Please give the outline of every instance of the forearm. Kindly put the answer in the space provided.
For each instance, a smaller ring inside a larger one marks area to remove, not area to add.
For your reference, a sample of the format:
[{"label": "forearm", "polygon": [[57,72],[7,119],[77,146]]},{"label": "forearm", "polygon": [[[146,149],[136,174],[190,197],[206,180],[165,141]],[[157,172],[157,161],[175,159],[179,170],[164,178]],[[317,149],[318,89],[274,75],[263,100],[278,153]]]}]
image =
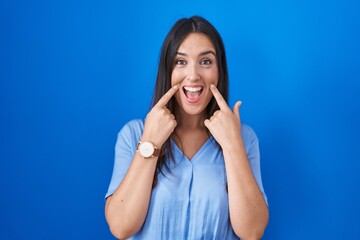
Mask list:
[{"label": "forearm", "polygon": [[258,239],[262,236],[268,221],[268,209],[262,194],[258,186],[255,178],[252,172],[247,156],[242,140],[234,141],[232,146],[227,149],[223,149],[228,183],[229,208],[231,224],[236,234],[243,239]]},{"label": "forearm", "polygon": [[157,158],[145,159],[136,152],[133,160],[122,182],[112,196],[107,199],[105,212],[107,221],[113,234],[117,237],[121,236],[126,238],[136,233],[142,226],[146,217],[150,200],[154,174],[156,166]]}]

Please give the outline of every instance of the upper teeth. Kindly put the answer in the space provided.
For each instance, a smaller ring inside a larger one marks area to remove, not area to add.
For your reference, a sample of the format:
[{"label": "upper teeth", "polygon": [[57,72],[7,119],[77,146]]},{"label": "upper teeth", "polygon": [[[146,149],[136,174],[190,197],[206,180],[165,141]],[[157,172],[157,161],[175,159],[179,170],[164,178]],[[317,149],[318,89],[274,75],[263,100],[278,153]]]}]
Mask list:
[{"label": "upper teeth", "polygon": [[184,88],[186,91],[195,92],[199,91],[203,88],[201,87],[184,87]]}]

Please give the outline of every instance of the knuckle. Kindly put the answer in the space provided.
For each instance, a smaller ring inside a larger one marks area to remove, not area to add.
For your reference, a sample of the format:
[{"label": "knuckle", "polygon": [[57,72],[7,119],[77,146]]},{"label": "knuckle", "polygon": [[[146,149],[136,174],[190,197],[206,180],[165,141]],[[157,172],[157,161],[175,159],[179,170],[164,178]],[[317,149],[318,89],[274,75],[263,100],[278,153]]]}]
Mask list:
[{"label": "knuckle", "polygon": [[152,110],[149,112],[148,113],[146,116],[146,119],[149,119],[151,117],[152,113],[153,110]]}]

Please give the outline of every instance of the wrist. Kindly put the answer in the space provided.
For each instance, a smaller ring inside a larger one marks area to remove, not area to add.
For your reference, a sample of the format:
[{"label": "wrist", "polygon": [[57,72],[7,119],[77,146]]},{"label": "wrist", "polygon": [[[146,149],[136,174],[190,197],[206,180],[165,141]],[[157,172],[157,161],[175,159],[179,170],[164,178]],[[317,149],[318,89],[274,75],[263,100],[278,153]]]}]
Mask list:
[{"label": "wrist", "polygon": [[164,153],[162,149],[158,147],[152,142],[150,141],[140,140],[138,143],[137,148],[137,152],[139,152],[142,157],[146,159],[151,158],[162,156]]},{"label": "wrist", "polygon": [[155,147],[160,148],[162,147],[163,143],[164,142],[162,142],[155,136],[157,135],[153,136],[155,134],[151,134],[143,133],[143,134],[140,140],[142,142],[151,142]]},{"label": "wrist", "polygon": [[243,141],[241,137],[234,139],[227,144],[226,144],[223,146],[221,146],[223,153],[239,153],[246,152]]}]

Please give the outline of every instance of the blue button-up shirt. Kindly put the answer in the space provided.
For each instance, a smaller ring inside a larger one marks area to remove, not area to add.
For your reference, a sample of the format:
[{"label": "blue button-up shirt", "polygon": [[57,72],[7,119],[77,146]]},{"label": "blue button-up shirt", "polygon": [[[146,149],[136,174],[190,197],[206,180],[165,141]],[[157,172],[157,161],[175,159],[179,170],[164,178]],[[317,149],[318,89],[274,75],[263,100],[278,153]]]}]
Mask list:
[{"label": "blue button-up shirt", "polygon": [[[210,137],[197,152],[190,161],[182,152],[180,148],[171,140],[171,144],[174,156],[174,161],[169,161],[169,170],[163,169],[164,175],[158,173],[158,181],[156,186],[152,191],[148,212],[143,227],[131,239],[171,240],[200,239],[239,239],[233,232],[230,222],[227,190],[226,185],[227,181],[223,155],[221,150],[214,138]],[[137,144],[142,135],[144,124],[143,120],[134,120],[126,124],[119,133],[115,149],[115,163],[111,182],[106,197],[111,195],[116,189],[124,177],[130,165],[136,150]],[[254,132],[248,125],[242,124],[241,133],[252,171],[266,202],[267,200],[261,180],[258,140]]]}]

